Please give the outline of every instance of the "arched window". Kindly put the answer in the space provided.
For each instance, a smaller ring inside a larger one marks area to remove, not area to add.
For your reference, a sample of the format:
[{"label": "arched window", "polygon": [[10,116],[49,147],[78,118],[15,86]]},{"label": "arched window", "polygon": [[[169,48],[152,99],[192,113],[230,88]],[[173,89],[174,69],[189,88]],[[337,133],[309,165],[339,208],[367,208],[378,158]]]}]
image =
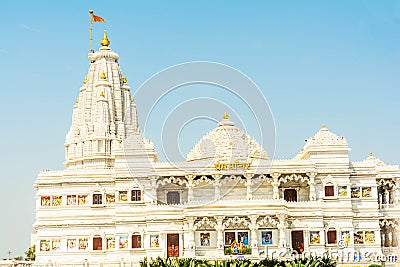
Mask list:
[{"label": "arched window", "polygon": [[325,193],[325,197],[333,197],[335,195],[334,192],[334,185],[330,184],[326,184],[328,185],[325,185],[324,189]]},{"label": "arched window", "polygon": [[102,237],[96,236],[97,237],[93,237],[93,250],[102,250]]},{"label": "arched window", "polygon": [[327,232],[327,244],[337,244],[337,231],[334,229],[329,229]]},{"label": "arched window", "polygon": [[93,193],[93,202],[92,200],[93,205],[101,205],[103,203],[102,194],[103,193],[97,192],[95,193]]}]

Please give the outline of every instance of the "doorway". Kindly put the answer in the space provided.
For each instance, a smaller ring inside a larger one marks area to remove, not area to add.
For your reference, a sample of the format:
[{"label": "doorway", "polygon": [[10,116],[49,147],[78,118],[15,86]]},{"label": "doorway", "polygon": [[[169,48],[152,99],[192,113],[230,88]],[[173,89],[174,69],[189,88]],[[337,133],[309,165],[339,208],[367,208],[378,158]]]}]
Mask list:
[{"label": "doorway", "polygon": [[167,256],[170,257],[179,257],[179,234],[167,234]]},{"label": "doorway", "polygon": [[293,251],[295,251],[300,254],[304,252],[304,242],[303,231],[292,231],[291,233],[292,247]]},{"label": "doorway", "polygon": [[180,204],[180,193],[176,191],[172,191],[167,193],[167,204],[172,205],[176,205]]},{"label": "doorway", "polygon": [[284,194],[284,199],[289,202],[297,202],[297,191],[294,189],[285,189]]}]

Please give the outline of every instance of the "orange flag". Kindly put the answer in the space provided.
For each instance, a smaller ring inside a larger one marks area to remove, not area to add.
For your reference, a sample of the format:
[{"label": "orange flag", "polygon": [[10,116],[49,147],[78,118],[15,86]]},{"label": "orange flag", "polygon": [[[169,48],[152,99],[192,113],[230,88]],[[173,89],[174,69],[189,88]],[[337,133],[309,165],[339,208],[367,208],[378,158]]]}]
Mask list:
[{"label": "orange flag", "polygon": [[101,17],[94,14],[92,14],[92,21],[95,22],[106,22],[104,21],[106,20]]}]

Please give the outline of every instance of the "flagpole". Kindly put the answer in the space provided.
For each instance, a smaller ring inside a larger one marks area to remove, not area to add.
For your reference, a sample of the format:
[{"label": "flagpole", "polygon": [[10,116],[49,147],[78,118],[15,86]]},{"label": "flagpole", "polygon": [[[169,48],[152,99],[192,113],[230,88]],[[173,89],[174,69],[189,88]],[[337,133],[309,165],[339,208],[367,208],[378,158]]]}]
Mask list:
[{"label": "flagpole", "polygon": [[93,39],[92,35],[92,31],[93,17],[93,10],[89,10],[90,16],[90,52],[93,52],[92,43]]}]

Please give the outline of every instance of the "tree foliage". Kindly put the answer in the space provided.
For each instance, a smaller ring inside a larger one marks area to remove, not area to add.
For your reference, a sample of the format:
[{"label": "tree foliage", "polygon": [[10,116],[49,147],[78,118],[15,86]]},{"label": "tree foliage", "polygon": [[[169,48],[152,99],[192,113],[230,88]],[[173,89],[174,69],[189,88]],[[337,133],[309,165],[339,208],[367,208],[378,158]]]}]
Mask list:
[{"label": "tree foliage", "polygon": [[27,251],[25,251],[25,256],[26,254],[25,260],[34,261],[36,256],[35,253],[35,245],[31,246],[30,249],[29,247]]}]

